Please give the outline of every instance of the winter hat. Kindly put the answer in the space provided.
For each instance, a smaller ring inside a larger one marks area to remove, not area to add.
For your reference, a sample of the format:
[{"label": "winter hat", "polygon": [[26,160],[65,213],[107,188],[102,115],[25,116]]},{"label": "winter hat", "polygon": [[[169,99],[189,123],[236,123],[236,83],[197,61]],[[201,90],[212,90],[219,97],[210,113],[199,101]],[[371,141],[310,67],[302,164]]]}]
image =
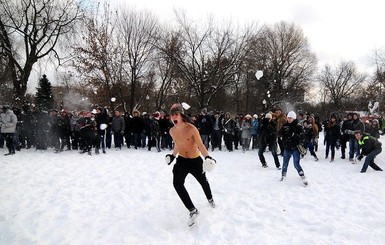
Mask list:
[{"label": "winter hat", "polygon": [[252,118],[250,114],[247,114],[245,117],[245,118],[250,119]]},{"label": "winter hat", "polygon": [[201,113],[206,114],[207,114],[207,108],[203,108],[201,111]]},{"label": "winter hat", "polygon": [[288,119],[289,117],[295,119],[296,119],[296,113],[294,111],[290,111],[287,115]]},{"label": "winter hat", "polygon": [[271,113],[267,113],[265,116],[265,118],[270,119],[272,119],[272,114]]},{"label": "winter hat", "polygon": [[170,115],[180,113],[180,114],[184,114],[184,110],[181,104],[177,103],[174,103],[176,104],[173,104],[171,108],[169,113]]},{"label": "winter hat", "polygon": [[156,111],[153,115],[154,118],[158,120],[160,119],[160,112],[158,111]]},{"label": "winter hat", "polygon": [[256,113],[255,115],[254,113],[253,118],[258,119],[258,115]]}]

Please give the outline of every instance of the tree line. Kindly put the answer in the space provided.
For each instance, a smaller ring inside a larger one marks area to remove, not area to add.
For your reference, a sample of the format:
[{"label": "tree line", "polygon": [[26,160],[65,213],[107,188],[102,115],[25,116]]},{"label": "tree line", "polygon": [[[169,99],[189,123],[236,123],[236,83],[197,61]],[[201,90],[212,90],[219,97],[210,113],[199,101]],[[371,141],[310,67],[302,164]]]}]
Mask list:
[{"label": "tree line", "polygon": [[[379,101],[382,109],[382,89],[385,84],[385,59],[383,51],[378,50],[373,54],[374,74],[363,74],[352,61],[342,61],[336,66],[326,65],[318,71],[317,58],[300,26],[283,21],[270,25],[261,25],[256,22],[243,26],[235,25],[231,20],[218,23],[211,17],[205,20],[193,20],[183,11],[175,11],[175,22],[161,23],[154,13],[125,6],[113,7],[106,3],[72,0],[32,0],[10,1],[0,0],[0,82],[1,102],[20,106],[26,103],[34,103],[36,95],[27,95],[27,87],[33,71],[39,70],[41,75],[55,69],[59,72],[61,97],[56,102],[66,107],[73,98],[65,100],[67,94],[74,94],[92,104],[104,105],[124,111],[143,110],[167,110],[172,103],[186,101],[197,111],[204,107],[246,113],[265,111],[290,104],[298,110],[307,111],[311,110],[324,114],[341,110],[364,110],[369,100]],[[256,70],[263,71],[263,77],[255,77]],[[43,69],[41,64],[51,64]]]}]

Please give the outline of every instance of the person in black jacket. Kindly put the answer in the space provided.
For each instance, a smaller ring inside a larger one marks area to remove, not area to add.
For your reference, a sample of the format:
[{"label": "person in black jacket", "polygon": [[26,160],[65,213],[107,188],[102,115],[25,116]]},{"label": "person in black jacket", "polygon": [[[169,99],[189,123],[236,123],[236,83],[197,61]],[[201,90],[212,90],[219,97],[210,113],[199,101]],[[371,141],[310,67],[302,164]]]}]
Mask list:
[{"label": "person in black jacket", "polygon": [[353,115],[352,124],[353,128],[353,132],[351,132],[352,136],[349,141],[349,159],[352,163],[356,163],[354,161],[354,157],[357,157],[359,154],[359,145],[354,135],[354,132],[358,130],[362,132],[366,131],[365,130],[365,127],[363,122],[361,121],[360,116],[358,113],[354,113]]},{"label": "person in black jacket", "polygon": [[199,131],[203,142],[206,148],[209,149],[210,137],[212,133],[213,129],[213,122],[211,116],[207,113],[207,109],[205,108],[203,108],[199,117],[198,118],[197,127]]},{"label": "person in black jacket", "polygon": [[277,169],[280,170],[280,163],[278,158],[277,149],[277,124],[273,119],[272,121],[272,117],[271,113],[267,113],[263,119],[262,118],[261,124],[258,131],[258,134],[260,138],[260,147],[258,153],[259,158],[263,168],[269,167],[267,166],[265,158],[263,154],[268,145],[268,147],[274,159],[275,164]]},{"label": "person in black jacket", "polygon": [[92,155],[91,151],[94,138],[94,134],[96,125],[94,118],[92,118],[92,116],[91,112],[83,112],[84,117],[80,117],[77,121],[79,125],[81,138],[82,144],[81,142],[82,148],[81,154],[88,152],[88,155]]},{"label": "person in black jacket", "polygon": [[70,143],[71,129],[70,118],[67,112],[68,111],[63,110],[61,111],[61,115],[59,118],[59,134],[61,142],[60,147],[60,151],[64,151],[63,150],[66,145],[66,150],[71,150],[71,141]]},{"label": "person in black jacket", "polygon": [[278,134],[282,138],[284,151],[283,156],[283,162],[281,182],[286,178],[287,170],[290,158],[293,156],[294,167],[295,167],[304,184],[307,185],[308,183],[303,170],[300,164],[300,153],[297,146],[303,143],[304,137],[304,132],[303,128],[296,119],[296,114],[294,111],[290,111],[287,115],[287,122],[284,123]]},{"label": "person in black jacket", "polygon": [[99,155],[100,147],[101,146],[103,151],[101,152],[106,153],[105,148],[106,150],[106,143],[105,139],[107,124],[109,116],[106,108],[98,107],[96,110],[95,118],[96,124],[96,128],[95,143],[94,141],[95,147],[95,153]]},{"label": "person in black jacket", "polygon": [[230,112],[226,112],[225,115],[223,124],[224,130],[224,140],[226,147],[229,152],[233,151],[233,140],[235,132],[236,123],[233,118]]},{"label": "person in black jacket", "polygon": [[341,135],[340,131],[340,127],[337,121],[337,118],[335,114],[332,114],[329,120],[325,126],[325,138],[326,146],[325,159],[327,159],[329,155],[329,151],[331,151],[331,158],[330,162],[333,162],[335,157],[335,150],[340,139]]},{"label": "person in black jacket", "polygon": [[352,123],[353,117],[353,113],[348,113],[346,117],[345,116],[341,124],[341,158],[344,159],[345,159],[345,155],[347,146],[347,144],[350,140],[352,136],[353,135],[349,132],[354,132],[354,128]]},{"label": "person in black jacket", "polygon": [[134,145],[135,149],[142,147],[145,147],[143,146],[142,145],[142,137],[144,137],[144,131],[145,127],[143,118],[138,110],[134,110],[133,112],[132,125],[132,129],[134,140]]},{"label": "person in black jacket", "polygon": [[357,140],[360,147],[361,153],[357,156],[357,160],[362,160],[363,156],[366,156],[364,163],[360,172],[365,173],[368,167],[369,166],[373,168],[374,170],[379,171],[383,171],[379,166],[374,163],[374,158],[382,152],[382,145],[380,141],[372,136],[365,134],[360,130],[356,130],[354,133],[355,137]]}]

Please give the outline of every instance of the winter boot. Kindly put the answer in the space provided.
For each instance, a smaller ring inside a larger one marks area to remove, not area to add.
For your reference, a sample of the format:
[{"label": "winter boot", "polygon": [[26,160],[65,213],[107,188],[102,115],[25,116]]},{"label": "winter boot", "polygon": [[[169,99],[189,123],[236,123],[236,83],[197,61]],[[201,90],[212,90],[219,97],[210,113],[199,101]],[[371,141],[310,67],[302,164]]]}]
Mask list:
[{"label": "winter boot", "polygon": [[196,221],[197,216],[199,215],[199,211],[195,208],[194,209],[190,211],[188,223],[189,228],[190,227],[194,225]]},{"label": "winter boot", "polygon": [[305,176],[303,176],[305,175],[301,176],[301,178],[303,182],[304,185],[308,185],[308,182]]},{"label": "winter boot", "polygon": [[208,201],[210,206],[213,208],[215,208],[216,205],[213,199],[209,199]]}]

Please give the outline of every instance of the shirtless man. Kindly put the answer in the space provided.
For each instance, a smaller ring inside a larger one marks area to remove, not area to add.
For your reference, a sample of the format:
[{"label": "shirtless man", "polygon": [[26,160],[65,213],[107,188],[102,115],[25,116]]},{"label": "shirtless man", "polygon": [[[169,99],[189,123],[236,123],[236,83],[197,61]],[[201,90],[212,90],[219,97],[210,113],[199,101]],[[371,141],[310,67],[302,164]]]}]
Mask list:
[{"label": "shirtless man", "polygon": [[215,208],[215,204],[213,200],[211,190],[203,168],[204,161],[201,157],[201,154],[205,159],[205,164],[215,164],[215,160],[210,157],[206,148],[203,143],[198,130],[195,126],[189,123],[189,119],[184,113],[183,107],[179,104],[174,104],[170,110],[171,119],[174,125],[170,130],[170,135],[172,136],[174,143],[173,154],[166,154],[166,163],[171,164],[177,155],[176,162],[173,168],[173,185],[177,193],[186,207],[190,212],[190,216],[188,224],[190,226],[195,225],[195,220],[199,213],[195,207],[184,185],[185,179],[188,174],[192,174],[201,185],[211,207]]}]

